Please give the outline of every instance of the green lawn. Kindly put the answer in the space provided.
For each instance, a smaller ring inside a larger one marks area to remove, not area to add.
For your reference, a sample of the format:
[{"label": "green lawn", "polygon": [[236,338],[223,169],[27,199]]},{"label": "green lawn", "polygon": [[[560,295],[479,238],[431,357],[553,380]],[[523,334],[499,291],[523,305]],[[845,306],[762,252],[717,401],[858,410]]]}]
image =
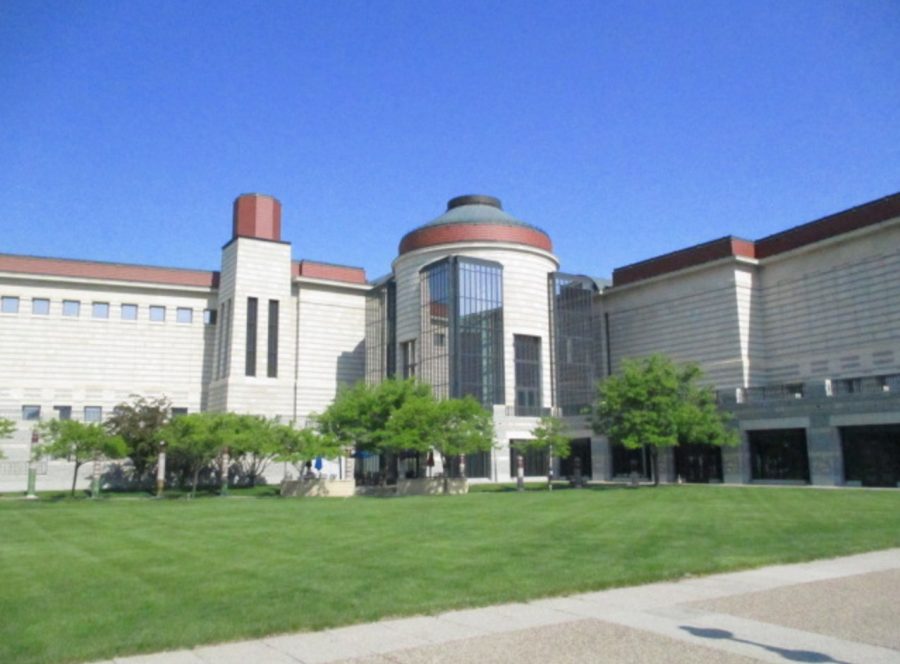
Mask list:
[{"label": "green lawn", "polygon": [[381,618],[585,591],[662,579],[900,546],[900,492],[878,491],[671,486],[658,488],[474,493],[464,497],[320,499],[235,498],[159,501],[139,499],[28,501],[0,498],[0,662],[53,662],[78,661],[291,631],[315,629]]}]

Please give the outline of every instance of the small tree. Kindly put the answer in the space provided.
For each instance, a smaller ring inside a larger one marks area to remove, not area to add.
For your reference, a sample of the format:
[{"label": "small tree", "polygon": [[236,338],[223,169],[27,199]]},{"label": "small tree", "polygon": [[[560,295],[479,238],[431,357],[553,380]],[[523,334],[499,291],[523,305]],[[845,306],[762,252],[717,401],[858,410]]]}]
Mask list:
[{"label": "small tree", "polygon": [[568,435],[568,427],[560,418],[551,416],[543,416],[532,431],[532,439],[520,442],[518,446],[528,449],[534,449],[546,451],[548,456],[548,489],[552,491],[552,472],[554,456],[564,459],[569,457],[571,453],[571,440]]},{"label": "small tree", "polygon": [[493,445],[493,421],[489,412],[475,399],[469,396],[459,399],[436,400],[430,392],[411,397],[392,414],[385,429],[393,445],[398,448],[426,452],[433,450],[441,455],[444,468],[444,492],[449,493],[449,471],[452,457],[490,450]]},{"label": "small tree", "polygon": [[323,434],[333,436],[345,446],[376,453],[395,449],[387,429],[388,420],[407,400],[419,396],[431,395],[430,387],[412,379],[404,380],[389,379],[376,385],[358,383],[351,388],[341,391],[335,400],[317,419],[318,427]]},{"label": "small tree", "polygon": [[259,415],[235,414],[220,414],[218,425],[224,449],[228,451],[239,467],[242,474],[248,478],[250,486],[255,486],[256,478],[263,473],[277,451],[275,430],[278,425],[277,420],[269,420]]},{"label": "small tree", "polygon": [[210,413],[194,413],[173,418],[160,432],[161,439],[165,439],[170,450],[180,456],[192,478],[191,497],[195,497],[200,472],[214,460],[226,445],[225,435],[228,429],[228,414]]},{"label": "small tree", "polygon": [[[11,437],[15,431],[16,427],[13,421],[5,418],[0,418],[0,440]],[[0,459],[6,458],[2,450],[0,450]]]},{"label": "small tree", "polygon": [[341,442],[333,436],[325,435],[313,428],[296,429],[289,425],[276,424],[273,429],[275,442],[274,446],[275,450],[274,456],[276,460],[290,463],[299,469],[317,457],[332,458],[340,455],[342,448]]},{"label": "small tree", "polygon": [[158,452],[159,432],[169,421],[171,414],[171,403],[165,398],[148,399],[134,395],[131,402],[124,402],[117,405],[105,424],[111,433],[121,436],[127,444],[128,448],[127,456],[131,459],[135,478],[141,482],[156,463]]},{"label": "small tree", "polygon": [[702,374],[695,364],[677,365],[670,359],[661,355],[654,355],[641,360],[625,360],[620,373],[607,379],[598,386],[598,396],[592,423],[595,432],[607,435],[609,439],[632,449],[649,446],[654,485],[659,485],[658,448],[687,444],[704,443],[716,445],[731,445],[737,443],[737,435],[729,426],[730,416],[718,408],[712,388],[698,385]]},{"label": "small tree", "polygon": [[47,442],[38,448],[37,454],[50,456],[54,458],[69,458],[75,463],[71,492],[74,497],[79,469],[85,462],[93,460],[95,464],[92,494],[95,498],[99,491],[99,463],[102,458],[114,459],[124,457],[128,450],[126,443],[120,436],[110,434],[100,424],[92,423],[88,424],[72,420],[51,420],[39,426]]}]

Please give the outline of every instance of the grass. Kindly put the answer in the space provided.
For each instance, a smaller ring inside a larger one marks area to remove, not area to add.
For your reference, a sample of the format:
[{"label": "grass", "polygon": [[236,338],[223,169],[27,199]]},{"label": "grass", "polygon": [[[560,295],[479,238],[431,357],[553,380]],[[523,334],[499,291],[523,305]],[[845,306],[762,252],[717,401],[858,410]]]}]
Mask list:
[{"label": "grass", "polygon": [[900,492],[880,491],[671,486],[658,488],[475,493],[460,497],[331,500],[323,499],[83,500],[0,501],[0,662],[57,662],[80,661],[293,631],[316,629],[382,618],[585,591],[656,580],[900,546]]}]

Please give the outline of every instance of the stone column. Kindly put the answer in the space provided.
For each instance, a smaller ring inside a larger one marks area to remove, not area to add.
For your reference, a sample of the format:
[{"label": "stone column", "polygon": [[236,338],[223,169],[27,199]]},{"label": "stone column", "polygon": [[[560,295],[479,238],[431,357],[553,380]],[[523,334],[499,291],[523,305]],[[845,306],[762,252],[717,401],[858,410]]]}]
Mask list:
[{"label": "stone column", "polygon": [[844,474],[841,444],[839,430],[829,425],[829,417],[825,415],[813,414],[810,418],[810,426],[806,431],[811,483],[815,485],[835,486],[844,484]]},{"label": "stone column", "polygon": [[722,448],[722,457],[723,477],[724,483],[738,484],[749,483],[751,478],[750,467],[750,455],[748,438],[746,431],[740,431],[740,444],[736,446],[726,446]]}]

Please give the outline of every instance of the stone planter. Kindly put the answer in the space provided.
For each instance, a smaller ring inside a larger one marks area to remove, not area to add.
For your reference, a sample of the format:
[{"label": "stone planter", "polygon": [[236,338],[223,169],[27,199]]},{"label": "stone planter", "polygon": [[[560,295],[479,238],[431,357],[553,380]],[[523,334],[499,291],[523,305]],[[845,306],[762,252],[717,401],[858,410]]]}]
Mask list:
[{"label": "stone planter", "polygon": [[[399,479],[397,485],[397,496],[424,495],[444,495],[444,478],[436,478]],[[448,484],[448,495],[461,495],[468,493],[468,483],[466,479],[454,478],[447,480]]]},{"label": "stone planter", "polygon": [[281,497],[350,497],[355,495],[355,480],[310,479],[303,479],[281,482]]}]

